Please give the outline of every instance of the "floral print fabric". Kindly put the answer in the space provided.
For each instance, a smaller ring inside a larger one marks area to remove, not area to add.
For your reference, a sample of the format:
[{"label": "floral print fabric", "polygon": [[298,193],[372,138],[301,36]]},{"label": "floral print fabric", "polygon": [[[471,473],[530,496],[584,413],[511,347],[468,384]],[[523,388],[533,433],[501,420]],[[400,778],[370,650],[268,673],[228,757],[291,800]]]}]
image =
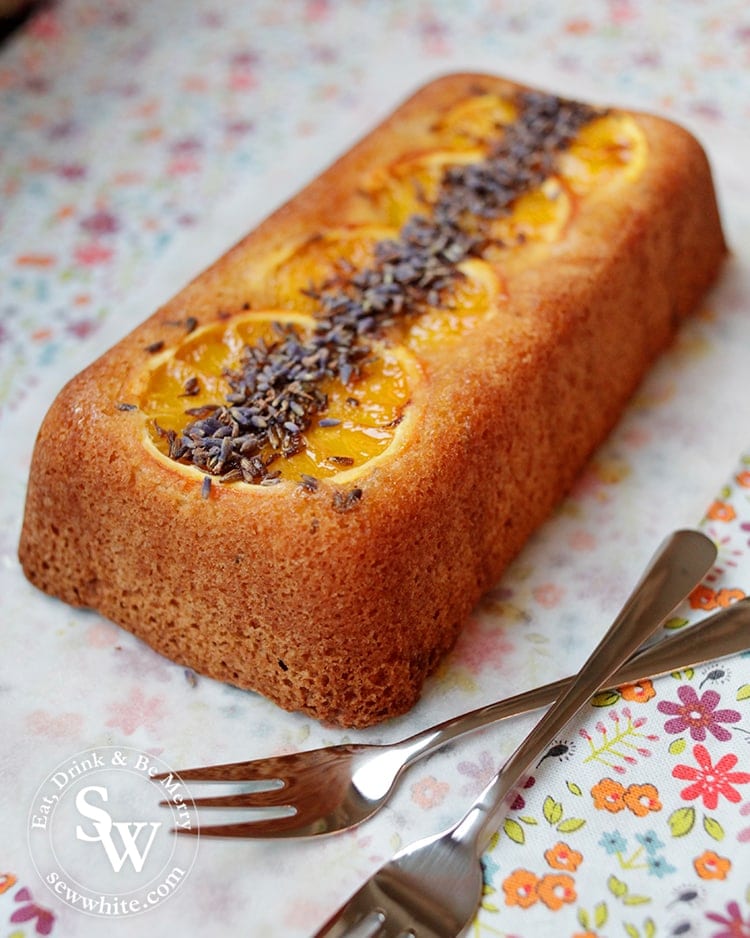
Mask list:
[{"label": "floral print fabric", "polygon": [[[23,29],[0,46],[0,423],[4,459],[0,461],[0,707],[0,938],[53,934],[82,938],[102,934],[102,922],[67,908],[45,887],[30,861],[25,824],[34,790],[60,760],[91,746],[130,745],[158,755],[175,767],[237,760],[348,741],[392,741],[458,713],[573,672],[605,629],[661,538],[676,527],[700,524],[720,548],[716,567],[667,625],[676,631],[745,596],[750,584],[750,456],[747,452],[747,350],[750,346],[750,154],[744,129],[750,116],[750,17],[740,0],[616,0],[506,4],[491,0],[257,2],[62,0],[40,6]],[[335,157],[418,85],[442,72],[469,69],[494,72],[574,96],[659,112],[687,126],[705,143],[713,166],[732,255],[720,283],[649,374],[609,439],[593,456],[571,493],[477,608],[412,714],[383,727],[349,735],[278,710],[263,700],[204,679],[159,657],[104,619],[48,600],[25,583],[16,556],[26,476],[38,422],[61,384],[137,323]],[[477,938],[662,938],[673,935],[750,938],[750,656],[745,654],[602,693],[539,760],[483,859],[486,892],[471,934]],[[532,714],[468,737],[408,771],[386,809],[360,829],[315,842],[201,841],[195,866],[184,888],[162,908],[116,923],[118,934],[306,936],[402,845],[454,823],[534,723]]]}]

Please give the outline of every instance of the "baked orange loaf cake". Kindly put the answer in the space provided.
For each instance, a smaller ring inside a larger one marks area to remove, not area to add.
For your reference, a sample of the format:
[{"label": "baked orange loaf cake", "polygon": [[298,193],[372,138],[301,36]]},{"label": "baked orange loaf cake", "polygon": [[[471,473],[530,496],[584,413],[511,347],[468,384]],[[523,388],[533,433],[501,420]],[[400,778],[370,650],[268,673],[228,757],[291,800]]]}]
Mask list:
[{"label": "baked orange loaf cake", "polygon": [[462,621],[574,481],[592,451],[610,430],[647,368],[715,278],[725,250],[709,169],[702,148],[685,130],[653,116],[588,106],[484,75],[458,74],[433,81],[135,330],[69,383],[56,399],[41,427],[31,469],[19,556],[27,575],[39,588],[76,606],[93,607],[175,661],[331,723],[358,728],[404,712],[416,702],[426,677],[454,643]]}]

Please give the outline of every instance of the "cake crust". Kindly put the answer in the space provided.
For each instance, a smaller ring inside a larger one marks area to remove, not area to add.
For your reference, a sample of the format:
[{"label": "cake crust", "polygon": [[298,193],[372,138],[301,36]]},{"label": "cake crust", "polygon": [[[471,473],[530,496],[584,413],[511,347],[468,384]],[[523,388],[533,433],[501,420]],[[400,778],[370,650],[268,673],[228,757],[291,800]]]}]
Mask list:
[{"label": "cake crust", "polygon": [[646,147],[638,176],[595,188],[579,199],[562,235],[548,242],[499,251],[485,259],[503,284],[497,310],[453,341],[419,354],[403,418],[384,454],[353,472],[323,478],[313,489],[285,479],[276,485],[204,483],[205,473],[166,456],[147,438],[140,400],[155,355],[171,352],[193,327],[253,314],[266,287],[267,261],[317,232],[383,221],[363,191],[375,167],[392,164],[393,154],[418,153],[435,146],[435,122],[465,98],[487,93],[511,98],[520,87],[495,76],[460,74],[438,79],[417,92],[384,122],[142,324],[69,383],[55,400],[41,427],[33,458],[19,552],[25,574],[38,588],[73,605],[94,608],[168,657],[211,677],[262,693],[282,707],[346,727],[362,727],[405,712],[416,702],[426,678],[454,643],[463,620],[568,490],[596,446],[606,437],[649,366],[714,280],[726,251],[706,156],[692,135],[651,114],[629,114]]}]

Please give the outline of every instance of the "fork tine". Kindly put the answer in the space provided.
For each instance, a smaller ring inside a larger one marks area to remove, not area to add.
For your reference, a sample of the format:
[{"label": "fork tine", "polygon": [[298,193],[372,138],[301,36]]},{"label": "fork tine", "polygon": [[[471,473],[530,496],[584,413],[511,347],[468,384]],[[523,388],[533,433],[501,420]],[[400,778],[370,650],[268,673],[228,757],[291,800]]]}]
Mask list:
[{"label": "fork tine", "polygon": [[[286,785],[280,787],[253,792],[243,792],[230,794],[222,796],[209,796],[190,799],[191,807],[199,808],[203,807],[207,808],[274,807],[292,807],[286,796]],[[170,806],[176,802],[167,799],[160,802],[160,806]]]},{"label": "fork tine", "polygon": [[239,762],[204,766],[182,770],[171,773],[163,773],[152,776],[156,781],[167,779],[169,775],[176,776],[185,781],[259,781],[280,780],[280,770],[284,760],[284,756]]},{"label": "fork tine", "polygon": [[383,911],[373,906],[369,881],[355,893],[315,934],[314,938],[343,938],[350,935],[356,938],[376,938],[392,934],[387,927],[387,917]]},{"label": "fork tine", "polygon": [[295,837],[299,835],[300,824],[296,814],[290,814],[272,818],[222,824],[197,826],[191,829],[175,828],[172,832],[182,835],[199,835],[203,837],[261,839],[270,836],[276,838]]}]

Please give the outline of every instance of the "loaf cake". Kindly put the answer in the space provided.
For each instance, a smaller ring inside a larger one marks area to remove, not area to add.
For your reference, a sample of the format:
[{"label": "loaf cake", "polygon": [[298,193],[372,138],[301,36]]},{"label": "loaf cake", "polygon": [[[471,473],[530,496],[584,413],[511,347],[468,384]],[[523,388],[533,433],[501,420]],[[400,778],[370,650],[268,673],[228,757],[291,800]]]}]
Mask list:
[{"label": "loaf cake", "polygon": [[583,104],[487,75],[457,73],[425,85],[322,174],[62,390],[42,424],[32,462],[19,552],[25,573],[36,586],[70,604],[94,608],[176,662],[332,724],[361,728],[409,710],[479,599],[570,487],[591,453],[611,429],[648,367],[718,274],[725,248],[709,167],[702,148],[688,132],[655,116]]}]

